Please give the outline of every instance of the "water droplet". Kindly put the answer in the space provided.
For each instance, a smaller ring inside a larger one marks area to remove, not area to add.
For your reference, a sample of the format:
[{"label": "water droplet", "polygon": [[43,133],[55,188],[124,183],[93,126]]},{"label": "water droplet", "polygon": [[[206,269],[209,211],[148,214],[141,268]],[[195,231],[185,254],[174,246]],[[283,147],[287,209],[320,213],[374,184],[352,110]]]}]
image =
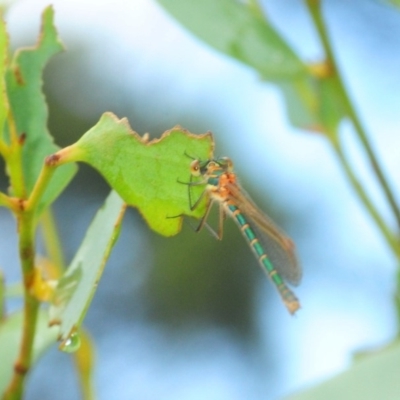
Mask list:
[{"label": "water droplet", "polygon": [[79,348],[81,344],[81,340],[79,335],[75,330],[73,331],[72,331],[70,335],[60,344],[59,349],[64,352],[71,353],[76,352]]}]

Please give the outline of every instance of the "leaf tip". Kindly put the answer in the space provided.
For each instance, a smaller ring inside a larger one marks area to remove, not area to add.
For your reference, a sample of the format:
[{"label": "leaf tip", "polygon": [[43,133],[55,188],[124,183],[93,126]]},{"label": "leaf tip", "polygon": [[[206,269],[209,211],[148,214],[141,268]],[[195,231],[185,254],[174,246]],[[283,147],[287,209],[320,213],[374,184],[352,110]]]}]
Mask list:
[{"label": "leaf tip", "polygon": [[38,42],[37,47],[40,47],[47,41],[55,43],[60,51],[64,50],[64,46],[59,38],[57,30],[54,23],[54,14],[55,14],[53,6],[49,4],[44,10],[42,14],[41,25],[40,33]]}]

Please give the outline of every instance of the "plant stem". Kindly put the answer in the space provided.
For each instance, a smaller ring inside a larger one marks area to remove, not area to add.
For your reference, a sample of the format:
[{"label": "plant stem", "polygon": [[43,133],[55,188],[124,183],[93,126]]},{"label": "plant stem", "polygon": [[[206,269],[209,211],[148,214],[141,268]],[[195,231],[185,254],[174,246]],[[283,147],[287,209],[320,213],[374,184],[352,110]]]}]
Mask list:
[{"label": "plant stem", "polygon": [[73,356],[74,358],[75,367],[77,371],[78,377],[80,383],[82,395],[82,399],[87,400],[93,400],[96,398],[92,378],[95,359],[95,353],[93,344],[90,336],[83,328],[80,332],[81,345],[77,352],[75,352]]},{"label": "plant stem", "polygon": [[321,7],[320,0],[306,0],[306,2],[322,43],[328,62],[331,67],[337,81],[339,92],[343,100],[343,104],[346,108],[348,115],[352,122],[358,135],[359,139],[365,150],[373,170],[382,187],[384,193],[395,217],[399,230],[400,228],[400,210],[396,202],[395,198],[369,142],[369,140],[365,130],[354,108],[346,90],[333,52],[321,13]]},{"label": "plant stem", "polygon": [[22,398],[25,379],[27,373],[31,365],[32,357],[32,352],[36,328],[37,319],[40,303],[31,293],[31,288],[34,279],[35,265],[34,233],[36,222],[35,213],[40,200],[56,168],[45,163],[28,200],[24,201],[21,200],[20,209],[16,212],[18,224],[19,236],[19,254],[22,268],[24,288],[24,317],[22,338],[19,355],[15,364],[13,377],[4,395],[3,400],[19,400]]},{"label": "plant stem", "polygon": [[18,400],[22,398],[24,384],[26,375],[30,367],[32,359],[32,351],[36,327],[37,318],[39,307],[39,301],[30,293],[30,289],[33,282],[34,272],[34,259],[35,255],[34,246],[34,233],[33,214],[29,212],[22,212],[18,215],[19,241],[19,253],[21,261],[23,275],[24,289],[24,317],[22,338],[19,355],[15,364],[13,377],[3,397],[4,400]]},{"label": "plant stem", "polygon": [[1,192],[0,193],[0,206],[4,206],[8,208],[15,213],[17,213],[21,211],[21,204],[24,202],[20,200],[20,199],[12,197],[10,197]]},{"label": "plant stem", "polygon": [[38,178],[26,203],[26,211],[30,211],[36,208],[43,194],[47,187],[49,182],[55,171],[56,167],[50,166],[45,162],[40,173]]},{"label": "plant stem", "polygon": [[353,172],[338,142],[333,140],[331,142],[335,151],[348,178],[353,187],[356,192],[378,227],[396,256],[400,259],[400,247],[397,239],[395,236],[386,224],[371,201],[360,183]]}]

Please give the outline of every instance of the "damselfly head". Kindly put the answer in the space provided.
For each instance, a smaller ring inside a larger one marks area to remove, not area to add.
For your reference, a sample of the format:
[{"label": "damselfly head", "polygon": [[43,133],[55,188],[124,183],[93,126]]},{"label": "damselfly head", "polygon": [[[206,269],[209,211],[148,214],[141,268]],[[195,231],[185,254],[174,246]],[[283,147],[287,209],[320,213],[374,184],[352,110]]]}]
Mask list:
[{"label": "damselfly head", "polygon": [[196,159],[190,164],[190,169],[192,176],[198,177],[199,176],[206,176],[212,174],[214,171],[222,169],[220,164],[215,160],[207,160],[203,161]]},{"label": "damselfly head", "polygon": [[215,174],[219,174],[229,172],[229,173],[233,171],[233,163],[230,158],[226,157],[222,157],[217,159],[212,159],[203,161],[196,159],[191,162],[190,167],[191,175],[196,177],[201,176],[211,176]]},{"label": "damselfly head", "polygon": [[227,172],[232,172],[233,170],[233,163],[231,159],[227,157],[222,157],[217,160],[220,166]]}]

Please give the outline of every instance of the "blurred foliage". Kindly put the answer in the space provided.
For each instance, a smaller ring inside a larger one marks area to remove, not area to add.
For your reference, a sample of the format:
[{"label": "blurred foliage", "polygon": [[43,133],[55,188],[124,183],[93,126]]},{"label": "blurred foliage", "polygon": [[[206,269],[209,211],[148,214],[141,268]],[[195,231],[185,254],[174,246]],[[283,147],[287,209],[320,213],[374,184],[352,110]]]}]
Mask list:
[{"label": "blurred foliage", "polygon": [[[213,143],[211,133],[197,136],[177,127],[163,134],[161,138],[150,141],[147,135],[141,137],[131,130],[126,119],[119,120],[111,113],[104,113],[98,124],[88,131],[75,143],[61,150],[54,144],[47,128],[47,107],[42,91],[42,70],[52,56],[63,48],[53,23],[54,12],[50,6],[43,13],[41,31],[36,47],[17,50],[10,64],[8,60],[7,35],[4,21],[0,21],[0,57],[4,62],[0,82],[3,87],[0,105],[0,123],[6,125],[0,140],[0,153],[5,162],[10,182],[8,193],[0,193],[0,204],[14,214],[18,225],[18,243],[23,281],[23,309],[14,316],[3,312],[3,304],[10,291],[0,285],[0,333],[3,338],[0,348],[3,369],[0,373],[0,384],[3,400],[11,400],[23,398],[27,372],[34,364],[38,356],[58,340],[62,341],[59,349],[72,353],[78,351],[84,337],[84,353],[91,356],[93,352],[89,337],[81,328],[82,321],[91,302],[112,249],[118,238],[126,203],[140,208],[148,223],[154,230],[165,235],[177,234],[180,228],[183,213],[200,217],[204,205],[195,210],[189,210],[186,188],[176,182],[179,177],[188,173],[190,161],[185,154],[195,154],[204,158],[212,157]],[[61,245],[48,207],[64,189],[77,171],[74,161],[83,161],[96,168],[114,189],[92,222],[80,247],[70,265],[65,272]],[[93,362],[84,363],[77,353],[76,362],[84,397],[93,398],[93,387],[91,383]],[[43,216],[42,231],[49,259],[39,261],[36,256],[36,232],[39,216]],[[43,304],[50,302],[50,321],[43,322]],[[51,272],[45,269],[43,265],[51,265]],[[39,339],[41,344],[38,351],[35,346]],[[179,218],[167,218],[170,214]],[[116,192],[122,194],[123,201]]]},{"label": "blurred foliage", "polygon": [[[17,50],[5,73],[5,78],[7,93],[7,97],[2,103],[7,105],[7,111],[2,113],[10,119],[11,114],[14,122],[8,124],[5,128],[5,142],[11,145],[18,135],[23,139],[22,155],[23,159],[23,175],[24,183],[29,194],[32,190],[37,180],[42,167],[44,157],[58,150],[47,128],[47,106],[42,91],[42,71],[50,58],[62,50],[62,45],[58,38],[53,22],[53,12],[50,7],[43,15],[42,26],[43,33],[35,47]],[[55,179],[47,186],[38,209],[39,213],[54,201],[70,181],[76,172],[76,166],[71,164],[59,169],[55,173]],[[14,159],[13,152],[3,152],[3,157],[7,160],[10,179],[15,196],[21,196],[21,190],[16,190],[22,185],[17,181],[21,180],[14,163],[19,162]],[[8,48],[4,46],[3,52],[8,53]],[[5,30],[2,37],[6,36]],[[9,113],[8,106],[12,111]]]},{"label": "blurred foliage", "polygon": [[[379,166],[374,160],[373,150],[369,146],[364,129],[353,109],[341,80],[319,10],[319,1],[309,1],[310,11],[326,52],[326,60],[314,65],[307,64],[289,47],[276,28],[271,25],[256,1],[240,2],[229,0],[199,2],[195,1],[160,0],[177,18],[197,35],[215,48],[256,69],[262,78],[274,83],[283,91],[290,120],[294,126],[321,132],[332,144],[353,186],[394,252],[398,256],[398,233],[391,230],[376,211],[362,185],[348,165],[341,148],[337,125],[346,117],[350,119],[359,135],[364,150],[368,153],[375,172],[390,203],[390,189],[380,175]],[[256,291],[260,280],[264,286],[265,276],[256,268],[256,261],[231,220],[226,225],[223,242],[219,242],[206,232],[196,235],[187,223],[182,234],[168,240],[157,235],[152,236],[152,249],[148,249],[149,257],[154,256],[154,265],[142,289],[149,316],[157,322],[161,321],[170,329],[174,330],[211,323],[228,329],[244,338],[253,339],[257,329],[255,317]],[[355,397],[395,399],[399,391],[396,379],[397,374],[398,344],[356,361],[347,372],[336,378],[290,399],[351,398]],[[69,144],[90,128],[95,122],[75,115],[60,104],[56,104],[50,100],[50,131],[57,132],[58,143]],[[84,334],[84,348],[75,357],[86,398],[93,396],[91,385],[93,353],[90,340]],[[3,344],[16,343],[22,328],[22,318],[11,316],[0,329]],[[96,190],[95,180],[104,183],[103,179],[86,168],[78,191]],[[131,110],[136,130],[142,130],[142,126],[155,126],[164,131],[162,117],[145,122],[145,117]],[[1,366],[9,370],[2,377],[11,375],[10,366],[18,349],[14,345],[5,350],[13,357]],[[45,330],[42,336],[44,348],[54,342],[54,337]],[[48,72],[49,81],[53,81],[51,68]],[[97,234],[102,235],[102,229],[97,229]],[[57,79],[51,83],[57,88]],[[198,119],[208,117],[196,115]],[[194,118],[192,128],[197,123]],[[397,208],[392,206],[395,215]],[[17,99],[15,105],[23,100]]]},{"label": "blurred foliage", "polygon": [[118,237],[126,207],[123,201],[116,192],[112,191],[103,206],[98,212],[89,228],[83,241],[70,265],[60,278],[54,293],[49,311],[49,325],[60,325],[58,340],[62,341],[60,348],[66,348],[66,343],[71,342],[70,336],[78,332],[97,288],[98,283],[101,278],[106,262]]},{"label": "blurred foliage", "polygon": [[398,381],[398,376],[400,372],[400,365],[398,361],[400,356],[400,345],[397,341],[386,348],[373,351],[366,357],[356,358],[354,363],[350,369],[334,378],[303,392],[286,397],[285,400],[313,400],[322,399],[326,400],[347,399],[354,399],[373,400],[382,399],[393,400],[399,398],[400,388]]},{"label": "blurred foliage", "polygon": [[[158,0],[158,2],[184,26],[198,37],[219,51],[241,61],[254,69],[265,79],[277,84],[284,96],[290,121],[296,127],[320,132],[326,136],[336,153],[345,173],[356,193],[383,236],[388,246],[400,262],[400,209],[392,190],[369,141],[369,137],[348,94],[341,75],[326,27],[320,0],[305,0],[307,7],[326,58],[319,63],[307,65],[291,48],[280,35],[277,29],[272,26],[259,2],[255,0],[242,2],[232,0],[206,1],[187,0],[184,4],[178,0]],[[394,366],[395,361],[398,357],[398,350],[396,346],[390,346],[385,351],[353,364],[349,371],[341,376],[298,395],[294,395],[291,399],[325,399],[376,398],[397,399],[400,392]],[[351,122],[359,142],[359,149],[368,159],[375,178],[385,197],[397,226],[394,230],[378,210],[343,150],[342,140],[339,134],[339,124],[346,118]],[[394,304],[399,308],[400,286],[398,281]]]}]

